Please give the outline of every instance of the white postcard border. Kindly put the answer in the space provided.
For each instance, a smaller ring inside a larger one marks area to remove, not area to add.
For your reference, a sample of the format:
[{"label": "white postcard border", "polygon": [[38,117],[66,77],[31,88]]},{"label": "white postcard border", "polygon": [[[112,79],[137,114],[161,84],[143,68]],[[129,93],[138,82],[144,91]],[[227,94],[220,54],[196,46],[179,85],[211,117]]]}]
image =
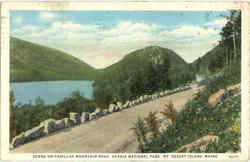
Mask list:
[{"label": "white postcard border", "polygon": [[[151,160],[237,160],[247,160],[249,149],[248,135],[249,137],[249,97],[249,61],[250,63],[249,54],[249,32],[249,6],[247,2],[112,2],[114,3],[108,2],[21,2],[8,2],[2,3],[1,10],[1,158],[4,160],[84,160]],[[114,154],[96,153],[81,154],[57,153],[56,154],[50,153],[33,154],[11,153],[9,151],[9,113],[8,109],[9,105],[9,14],[10,10],[127,10],[131,11],[138,10],[150,10],[154,11],[156,10],[160,11],[169,10],[184,10],[188,11],[195,10],[226,10],[229,9],[242,9],[242,78],[242,101],[241,124],[242,139],[241,146],[242,152],[234,154],[229,153],[225,154],[211,154],[219,156],[216,158],[204,158],[205,155],[212,155],[210,154],[171,153],[165,154],[147,154],[148,158],[111,158],[120,155],[144,155],[146,154],[132,153],[125,154],[119,153]],[[77,155],[106,155],[111,157],[109,159],[103,158],[76,158]],[[171,158],[172,155],[186,155],[186,158]],[[35,159],[34,155],[46,156],[43,158]],[[158,155],[161,157],[156,159],[151,157],[151,155]],[[193,155],[202,155],[202,158],[194,158]],[[170,158],[164,158],[164,155],[169,155]],[[59,155],[63,158],[54,158]]]}]

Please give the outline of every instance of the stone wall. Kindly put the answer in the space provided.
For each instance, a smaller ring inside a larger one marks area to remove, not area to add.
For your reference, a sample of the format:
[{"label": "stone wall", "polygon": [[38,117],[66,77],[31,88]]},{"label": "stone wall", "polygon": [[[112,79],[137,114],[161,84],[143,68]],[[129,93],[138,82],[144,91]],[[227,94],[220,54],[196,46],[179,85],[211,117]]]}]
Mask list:
[{"label": "stone wall", "polygon": [[110,104],[109,108],[104,110],[97,108],[96,109],[93,113],[84,112],[80,114],[74,112],[70,112],[69,117],[70,118],[65,118],[60,120],[48,119],[42,122],[37,126],[29,130],[28,130],[13,138],[11,145],[11,148],[14,148],[29,142],[35,139],[37,139],[48,135],[59,130],[72,127],[76,125],[82,124],[92,120],[94,120],[103,116],[111,114],[117,112],[121,111],[124,109],[132,108],[137,105],[140,104],[152,101],[165,96],[175,93],[187,90],[192,88],[189,86],[185,86],[183,87],[179,87],[175,89],[172,90],[168,90],[156,93],[151,95],[147,95],[141,96],[134,100],[125,102],[125,103],[118,102],[115,104]]}]

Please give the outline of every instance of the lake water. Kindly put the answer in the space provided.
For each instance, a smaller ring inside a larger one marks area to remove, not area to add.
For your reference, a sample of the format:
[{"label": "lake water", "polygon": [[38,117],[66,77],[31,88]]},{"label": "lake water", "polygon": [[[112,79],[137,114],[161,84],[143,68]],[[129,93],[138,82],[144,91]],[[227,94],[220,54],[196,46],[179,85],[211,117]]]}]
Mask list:
[{"label": "lake water", "polygon": [[35,103],[35,99],[39,97],[44,100],[46,105],[51,104],[55,104],[59,101],[63,101],[64,97],[69,97],[72,93],[74,91],[78,91],[84,96],[89,99],[91,99],[93,94],[93,86],[92,88],[93,81],[74,81],[70,80],[72,81],[45,81],[25,82],[11,83],[10,86],[11,86],[11,90],[14,92],[15,104],[20,103],[22,104],[31,102],[33,104]]}]

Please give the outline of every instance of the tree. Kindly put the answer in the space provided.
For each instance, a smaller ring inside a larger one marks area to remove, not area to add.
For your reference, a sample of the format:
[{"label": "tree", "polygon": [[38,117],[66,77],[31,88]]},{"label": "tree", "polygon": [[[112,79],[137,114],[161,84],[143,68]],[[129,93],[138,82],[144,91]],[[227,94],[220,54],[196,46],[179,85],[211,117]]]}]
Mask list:
[{"label": "tree", "polygon": [[200,71],[201,61],[202,63],[200,56],[197,61],[196,68],[195,66],[196,70],[195,68],[196,72],[198,72]]},{"label": "tree", "polygon": [[226,60],[230,68],[231,68],[232,59],[235,59],[240,58],[241,49],[240,44],[241,46],[241,12],[238,10],[234,10],[230,11],[230,16],[223,16],[228,20],[227,22],[220,33],[221,37],[221,39],[220,44],[225,47],[227,48],[227,53]]},{"label": "tree", "polygon": [[36,98],[35,101],[37,107],[43,107],[45,104],[44,100],[43,100],[40,96]]}]

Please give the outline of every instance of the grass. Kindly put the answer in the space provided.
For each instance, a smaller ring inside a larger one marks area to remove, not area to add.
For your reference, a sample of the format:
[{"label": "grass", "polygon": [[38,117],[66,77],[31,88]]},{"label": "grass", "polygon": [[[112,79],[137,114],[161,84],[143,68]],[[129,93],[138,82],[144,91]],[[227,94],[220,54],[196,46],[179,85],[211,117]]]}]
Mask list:
[{"label": "grass", "polygon": [[[240,130],[241,98],[240,92],[235,92],[231,91],[227,92],[221,101],[213,107],[208,104],[208,99],[212,94],[220,89],[230,85],[236,84],[240,82],[240,75],[239,71],[240,69],[239,62],[235,62],[233,66],[233,70],[229,72],[228,69],[224,69],[224,74],[222,78],[220,77],[204,84],[206,84],[206,88],[196,94],[196,97],[189,101],[185,104],[185,108],[180,112],[178,114],[175,120],[172,125],[171,125],[156,137],[152,137],[146,140],[146,144],[140,147],[141,152],[151,152],[155,153],[174,152],[180,147],[193,142],[207,135],[212,136],[218,136],[219,138],[218,143],[214,142],[210,142],[206,148],[204,152],[213,153],[240,152],[240,139],[241,135]],[[202,152],[199,148],[195,148],[190,152]]]}]

